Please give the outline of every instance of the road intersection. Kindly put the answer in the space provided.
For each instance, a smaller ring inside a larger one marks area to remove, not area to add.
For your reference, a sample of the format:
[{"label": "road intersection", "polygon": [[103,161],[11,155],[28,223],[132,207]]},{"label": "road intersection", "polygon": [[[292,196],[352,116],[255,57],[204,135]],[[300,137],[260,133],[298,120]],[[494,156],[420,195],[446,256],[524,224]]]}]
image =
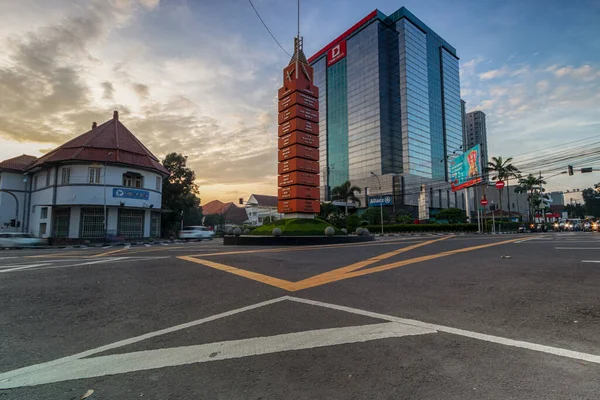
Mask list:
[{"label": "road intersection", "polygon": [[45,398],[76,398],[91,388],[99,398],[311,398],[438,398],[442,399],[521,398],[594,398],[600,388],[600,339],[597,334],[600,323],[600,268],[600,242],[595,235],[550,234],[540,235],[385,237],[368,244],[278,248],[224,247],[219,241],[138,247],[0,252],[0,300],[3,307],[0,355],[0,399]]}]

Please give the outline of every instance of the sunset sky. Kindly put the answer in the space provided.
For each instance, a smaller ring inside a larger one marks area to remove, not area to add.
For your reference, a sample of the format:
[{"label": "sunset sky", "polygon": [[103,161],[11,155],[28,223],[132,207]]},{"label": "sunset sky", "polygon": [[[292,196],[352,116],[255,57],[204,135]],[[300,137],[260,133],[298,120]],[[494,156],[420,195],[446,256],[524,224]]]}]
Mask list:
[{"label": "sunset sky", "polygon": [[[266,32],[247,0],[115,0],[111,1],[22,0],[0,2],[0,138],[0,160],[26,153],[37,156],[90,129],[92,121],[104,122],[118,109],[123,123],[160,158],[172,150],[188,156],[190,166],[196,171],[203,204],[215,198],[229,202],[253,193],[276,194],[276,92],[281,83],[281,71],[290,59]],[[305,40],[305,54],[311,55],[377,7],[387,15],[404,5],[457,49],[460,58],[462,96],[467,102],[467,110],[482,109],[488,116],[489,155],[509,157],[600,134],[600,2],[593,0],[563,1],[472,1],[418,0],[338,1],[306,0],[302,2],[301,30]],[[291,53],[295,33],[296,9],[295,0],[253,0],[257,9],[279,42]],[[550,189],[565,189],[590,186],[600,181],[600,176],[590,174],[552,178]]]}]

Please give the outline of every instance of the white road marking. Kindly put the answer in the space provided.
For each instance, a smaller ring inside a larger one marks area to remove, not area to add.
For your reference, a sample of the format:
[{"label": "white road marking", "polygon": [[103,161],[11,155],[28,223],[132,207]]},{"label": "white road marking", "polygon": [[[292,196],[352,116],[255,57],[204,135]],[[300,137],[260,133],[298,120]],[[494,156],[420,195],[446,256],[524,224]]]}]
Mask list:
[{"label": "white road marking", "polygon": [[164,246],[168,246],[168,244],[166,243],[161,243],[163,242],[159,243]]},{"label": "white road marking", "polygon": [[128,249],[132,246],[130,245],[125,245],[124,248],[126,249]]},{"label": "white road marking", "polygon": [[113,247],[111,246],[103,246],[102,249],[107,249]]},{"label": "white road marking", "polygon": [[555,247],[556,250],[600,250],[600,247]]},{"label": "white road marking", "polygon": [[583,260],[580,262],[587,263],[600,263],[600,261],[598,260]]},{"label": "white road marking", "polygon": [[149,244],[144,244],[145,247],[151,247],[151,245]]},{"label": "white road marking", "polygon": [[39,370],[32,374],[18,376],[5,382],[0,375],[0,388],[4,389],[25,386],[31,386],[68,380],[89,378],[196,363],[200,363],[282,352],[308,349],[369,341],[381,339],[435,333],[434,330],[389,322],[369,325],[315,330],[270,336],[205,344],[111,355],[76,360],[49,368]]},{"label": "white road marking", "polygon": [[392,322],[397,322],[417,327],[426,328],[438,331],[504,345],[527,349],[560,356],[600,364],[600,355],[585,353],[523,341],[516,340],[485,334],[434,324],[391,316],[338,305],[288,296],[288,299],[294,301],[302,303],[320,306],[328,308],[386,320]]},{"label": "white road marking", "polygon": [[199,325],[258,308],[283,301],[288,299],[288,295],[240,308],[186,323],[153,332],[151,332],[135,337],[123,340],[73,355],[47,362],[10,371],[0,375],[0,389],[4,387],[5,382],[9,381],[14,377],[30,373],[34,374],[38,371],[47,368],[55,367],[68,362],[90,356],[113,349],[125,346],[158,336],[167,334]]},{"label": "white road marking", "polygon": [[[88,261],[74,264],[58,265],[51,265],[58,261],[50,260],[46,265],[48,266],[41,266],[38,268],[32,269],[32,271],[36,271],[46,269],[52,269],[65,268],[79,266],[86,266],[98,264],[105,264],[121,262],[127,261],[128,262],[135,262],[140,261],[161,259],[172,258],[169,256],[162,256],[158,257],[113,257],[98,259],[94,259],[94,261]],[[10,272],[8,271],[0,271],[3,272]],[[73,260],[66,260],[69,261],[75,261]]]},{"label": "white road marking", "polygon": [[20,258],[18,257],[0,257],[0,260],[4,260],[9,259]]},{"label": "white road marking", "polygon": [[[263,354],[368,341],[377,339],[442,332],[509,346],[600,364],[600,356],[596,355],[495,336],[434,324],[366,311],[354,308],[289,296],[277,298],[187,323],[149,333],[48,362],[18,369],[0,374],[0,389],[4,389],[70,380],[94,377],[195,363],[244,357]],[[214,343],[102,356],[87,358],[96,354],[145,340],[283,301],[287,300],[375,318],[390,322],[350,327],[326,329]]]},{"label": "white road marking", "polygon": [[38,267],[42,266],[51,265],[48,263],[41,263],[37,264],[32,264],[24,265],[14,266],[14,268],[4,266],[3,268],[8,268],[0,270],[0,273],[12,272],[13,271],[26,269]]}]

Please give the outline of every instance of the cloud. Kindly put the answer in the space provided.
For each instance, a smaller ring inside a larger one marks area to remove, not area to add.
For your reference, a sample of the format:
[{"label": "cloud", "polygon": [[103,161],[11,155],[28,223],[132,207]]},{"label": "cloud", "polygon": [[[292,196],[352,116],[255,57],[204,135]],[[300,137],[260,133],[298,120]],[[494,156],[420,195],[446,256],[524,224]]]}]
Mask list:
[{"label": "cloud", "polygon": [[583,80],[590,81],[600,77],[600,71],[599,71],[588,64],[581,66],[577,68],[572,66],[568,66],[556,69],[554,72],[556,77],[559,78],[569,77]]},{"label": "cloud", "polygon": [[509,69],[505,67],[501,67],[503,68],[490,70],[479,74],[479,79],[482,80],[489,80],[494,79],[505,76],[509,73]]},{"label": "cloud", "polygon": [[137,94],[140,99],[147,99],[149,95],[150,91],[149,87],[147,85],[139,83],[134,83],[132,86],[133,91]]},{"label": "cloud", "polygon": [[103,91],[103,99],[112,101],[113,99],[114,101],[114,91],[115,91],[113,86],[111,82],[105,81],[106,82],[102,82],[101,86]]}]

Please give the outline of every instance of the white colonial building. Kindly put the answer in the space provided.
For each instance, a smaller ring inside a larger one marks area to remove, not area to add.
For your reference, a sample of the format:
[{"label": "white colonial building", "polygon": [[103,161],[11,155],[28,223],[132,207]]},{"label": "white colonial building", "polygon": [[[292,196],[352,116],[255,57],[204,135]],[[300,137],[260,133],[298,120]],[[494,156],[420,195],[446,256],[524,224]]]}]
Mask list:
[{"label": "white colonial building", "polygon": [[264,218],[271,217],[274,219],[279,219],[283,218],[283,214],[278,213],[277,205],[278,201],[277,196],[251,194],[245,205],[248,218],[247,223],[253,226],[262,226]]},{"label": "white colonial building", "polygon": [[[92,129],[37,159],[30,156],[22,156],[0,163],[2,187],[19,197],[19,231],[28,232],[40,237],[52,237],[58,239],[98,240],[114,236],[126,239],[137,239],[160,236],[162,182],[169,174],[156,157],[121,123],[115,110],[112,119],[100,125],[93,124]],[[0,225],[15,218],[16,209],[14,200],[6,193],[0,192],[1,217]]]}]

